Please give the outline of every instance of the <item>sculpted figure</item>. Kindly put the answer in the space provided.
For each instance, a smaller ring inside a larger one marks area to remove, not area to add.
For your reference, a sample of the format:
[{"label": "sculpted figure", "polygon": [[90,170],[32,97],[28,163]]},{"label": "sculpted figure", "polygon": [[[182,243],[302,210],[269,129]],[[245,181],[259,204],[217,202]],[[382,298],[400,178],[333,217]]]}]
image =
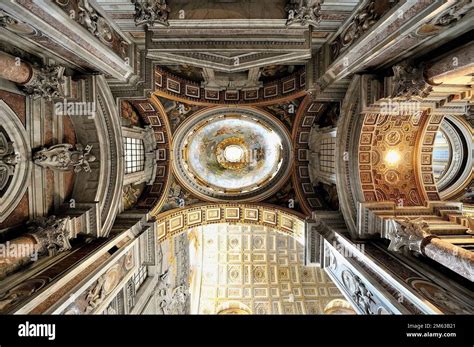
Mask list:
[{"label": "sculpted figure", "polygon": [[84,148],[79,144],[76,145],[76,149],[73,149],[73,145],[69,144],[57,144],[59,145],[54,145],[48,148],[44,148],[34,154],[33,159],[37,165],[57,171],[73,171],[77,173],[83,170],[85,172],[90,172],[90,162],[95,162],[96,157],[90,153],[92,146],[89,145]]}]

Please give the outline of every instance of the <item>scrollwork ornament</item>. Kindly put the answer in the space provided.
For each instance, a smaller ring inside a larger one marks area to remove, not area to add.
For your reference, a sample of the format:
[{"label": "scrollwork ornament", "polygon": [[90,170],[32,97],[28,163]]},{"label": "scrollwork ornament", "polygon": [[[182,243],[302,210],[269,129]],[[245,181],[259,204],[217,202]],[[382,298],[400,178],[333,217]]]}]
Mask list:
[{"label": "scrollwork ornament", "polygon": [[360,37],[366,32],[377,22],[380,17],[375,10],[375,0],[371,0],[364,7],[357,12],[350,23],[347,27],[338,37],[333,43],[331,47],[333,52],[333,57],[336,57],[343,51],[351,45]]},{"label": "scrollwork ornament", "polygon": [[37,244],[37,252],[42,253],[47,252],[49,256],[53,256],[59,253],[63,252],[72,248],[70,241],[72,236],[67,227],[70,217],[56,218],[56,216],[51,216],[46,218],[46,217],[39,218],[34,222],[35,226],[34,230],[35,231],[27,234],[34,238]]},{"label": "scrollwork ornament", "polygon": [[294,24],[299,24],[302,26],[318,26],[321,20],[321,5],[323,1],[317,0],[301,0],[297,3],[296,1],[291,0],[284,10],[288,13],[287,17],[286,26],[290,26]]},{"label": "scrollwork ornament", "polygon": [[427,238],[434,237],[429,231],[429,226],[427,222],[420,218],[413,220],[407,219],[403,221],[398,221],[392,220],[392,226],[388,229],[387,237],[390,241],[388,248],[391,251],[399,252],[402,249],[407,249],[422,254],[422,244]]},{"label": "scrollwork ornament", "polygon": [[56,66],[45,66],[41,67],[33,67],[33,75],[29,81],[23,86],[24,91],[28,94],[35,98],[41,97],[50,100],[54,98],[59,98],[63,96],[62,87],[63,79],[64,67]]},{"label": "scrollwork ornament", "polygon": [[14,175],[15,169],[17,164],[19,163],[20,157],[19,153],[15,152],[13,146],[13,142],[9,141],[5,135],[0,132],[0,190],[4,189],[7,185],[9,181],[10,176]]},{"label": "scrollwork ornament", "polygon": [[12,25],[18,24],[18,21],[13,18],[6,13],[5,11],[1,10],[0,11],[0,27],[8,27]]},{"label": "scrollwork ornament", "polygon": [[168,18],[170,11],[170,7],[167,5],[166,0],[132,0],[132,2],[135,6],[135,14],[134,18],[136,26],[145,24],[149,26],[153,26],[156,23],[164,25],[169,26]]},{"label": "scrollwork ornament", "polygon": [[393,78],[393,87],[391,97],[394,98],[402,98],[406,99],[415,98],[424,98],[430,95],[434,85],[433,83],[426,80],[424,76],[424,65],[414,66],[410,65],[408,62],[404,62],[397,65],[393,66],[394,77]]},{"label": "scrollwork ornament", "polygon": [[89,145],[85,147],[79,144],[75,144],[75,150],[73,145],[69,144],[57,144],[48,148],[44,148],[35,153],[33,156],[34,163],[45,168],[48,168],[55,171],[74,171],[76,174],[82,171],[87,172],[91,171],[90,163],[95,161],[96,157],[90,153],[93,147]]},{"label": "scrollwork ornament", "polygon": [[103,17],[97,13],[88,0],[79,0],[78,5],[79,10],[78,15],[78,22],[83,26],[90,32],[97,37],[106,44],[110,44],[113,40],[113,35],[111,27]]},{"label": "scrollwork ornament", "polygon": [[469,12],[474,9],[474,2],[471,0],[462,0],[456,2],[444,12],[438,16],[434,18],[430,24],[445,27],[450,26],[460,20]]}]

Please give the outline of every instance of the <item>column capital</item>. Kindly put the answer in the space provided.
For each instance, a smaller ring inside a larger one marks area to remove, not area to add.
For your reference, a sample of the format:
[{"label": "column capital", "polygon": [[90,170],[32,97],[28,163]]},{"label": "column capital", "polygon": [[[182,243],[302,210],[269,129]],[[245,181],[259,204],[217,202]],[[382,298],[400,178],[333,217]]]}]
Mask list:
[{"label": "column capital", "polygon": [[45,66],[37,67],[33,67],[33,72],[31,78],[22,86],[25,92],[35,98],[38,97],[43,97],[49,100],[60,97],[63,95],[62,89],[63,75],[65,68],[60,66],[50,65]]},{"label": "column capital", "polygon": [[50,256],[55,255],[64,251],[71,249],[71,245],[69,240],[73,237],[68,227],[68,222],[70,221],[70,217],[61,217],[59,218],[53,215],[48,217],[41,217],[34,221],[35,226],[33,232],[26,234],[34,238],[37,244],[37,251],[40,253],[44,253],[47,251]]},{"label": "column capital", "polygon": [[390,241],[389,250],[398,252],[402,248],[407,248],[412,251],[422,254],[422,246],[430,239],[437,236],[430,234],[428,223],[422,219],[418,218],[419,219],[411,220],[407,219],[403,221],[391,220],[391,226],[387,232],[387,237]]},{"label": "column capital", "polygon": [[392,67],[394,74],[392,83],[393,85],[391,96],[393,98],[402,98],[409,99],[413,97],[418,97],[423,98],[429,96],[429,95],[433,89],[433,83],[427,80],[424,76],[424,71],[425,69],[423,63],[415,67],[406,61],[403,62]]}]

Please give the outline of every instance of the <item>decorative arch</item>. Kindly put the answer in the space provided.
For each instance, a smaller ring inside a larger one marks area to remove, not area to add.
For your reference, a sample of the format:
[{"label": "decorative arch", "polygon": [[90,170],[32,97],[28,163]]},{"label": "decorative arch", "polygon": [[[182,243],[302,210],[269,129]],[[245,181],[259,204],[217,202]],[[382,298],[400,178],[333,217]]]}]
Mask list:
[{"label": "decorative arch", "polygon": [[171,210],[157,216],[156,221],[157,239],[161,241],[186,231],[191,228],[204,225],[225,223],[251,225],[259,225],[271,227],[278,231],[289,235],[296,239],[299,243],[304,243],[305,216],[292,210],[267,204],[229,204],[198,204],[185,208],[180,208]]},{"label": "decorative arch", "polygon": [[[427,177],[428,173],[422,173],[419,162],[418,149],[423,140],[423,132],[427,129],[430,119],[428,112],[411,113],[392,115],[383,112],[378,106],[377,109],[361,113],[364,120],[358,143],[354,144],[359,148],[358,156],[359,166],[360,184],[365,202],[388,201],[393,201],[406,206],[422,206],[428,200],[440,200],[432,191],[428,197],[424,183],[433,181]],[[390,164],[386,159],[391,153],[395,153],[399,157],[397,162]]]},{"label": "decorative arch", "polygon": [[152,215],[157,215],[166,200],[168,191],[171,183],[170,167],[171,155],[170,151],[172,139],[170,127],[166,113],[160,101],[154,96],[148,99],[139,99],[127,100],[138,114],[144,123],[153,129],[158,149],[158,154],[154,181],[152,185],[147,185],[138,200],[135,207],[139,209],[147,210]]},{"label": "decorative arch", "polygon": [[90,164],[91,172],[85,175],[75,175],[74,187],[72,197],[77,204],[94,210],[90,222],[91,232],[102,237],[107,236],[111,229],[116,217],[121,198],[124,169],[123,146],[121,140],[122,134],[120,120],[114,98],[104,76],[93,76],[83,80],[83,86],[86,91],[91,91],[91,95],[84,99],[85,102],[93,102],[97,107],[96,115],[92,117],[71,117],[78,143],[92,146],[92,154],[98,159]]},{"label": "decorative arch", "polygon": [[[431,163],[432,167],[432,173],[435,174],[435,166],[439,164],[437,156],[441,153],[437,150],[438,146],[436,142],[437,136],[442,136],[446,141],[446,145],[448,148],[446,159],[446,165],[440,175],[440,167],[437,168],[438,177],[434,176],[433,181],[439,191],[439,195],[442,200],[447,200],[455,198],[464,193],[464,189],[470,184],[473,178],[474,172],[473,166],[474,158],[473,150],[474,146],[474,130],[463,118],[450,115],[445,115],[439,125],[437,131],[432,134],[435,140],[430,149],[429,153],[432,156],[426,155],[425,162]],[[422,150],[421,164],[424,165],[423,156],[424,147]]]},{"label": "decorative arch", "polygon": [[[396,204],[407,206],[426,206],[427,202],[441,200],[447,197],[439,193],[433,172],[433,146],[437,131],[446,115],[460,119],[467,111],[468,102],[460,97],[448,97],[435,103],[429,98],[417,98],[399,99],[390,97],[375,75],[355,75],[349,87],[341,107],[341,113],[344,117],[339,117],[336,152],[336,178],[340,207],[349,230],[353,236],[358,237],[358,228],[356,224],[359,214],[358,208],[360,202],[385,202],[390,201]],[[388,167],[384,162],[388,153],[392,149],[399,150],[399,166]],[[466,181],[469,181],[469,171],[466,175]]]},{"label": "decorative arch", "polygon": [[13,152],[19,155],[18,163],[14,166],[14,172],[10,181],[6,187],[6,190],[0,199],[0,223],[6,219],[17,206],[23,197],[29,185],[29,180],[32,168],[31,155],[31,148],[25,128],[16,114],[3,100],[0,100],[0,123],[7,133],[12,143],[13,148]]},{"label": "decorative arch", "polygon": [[309,138],[311,128],[318,115],[321,105],[312,101],[312,95],[307,95],[303,100],[297,112],[292,133],[292,138],[294,145],[295,169],[292,176],[293,184],[297,198],[301,205],[305,213],[309,216],[313,210],[321,208],[322,204],[311,182],[309,171]]},{"label": "decorative arch", "polygon": [[216,315],[217,314],[222,315],[247,315],[252,314],[252,312],[250,308],[246,305],[238,301],[226,301],[218,306]]}]

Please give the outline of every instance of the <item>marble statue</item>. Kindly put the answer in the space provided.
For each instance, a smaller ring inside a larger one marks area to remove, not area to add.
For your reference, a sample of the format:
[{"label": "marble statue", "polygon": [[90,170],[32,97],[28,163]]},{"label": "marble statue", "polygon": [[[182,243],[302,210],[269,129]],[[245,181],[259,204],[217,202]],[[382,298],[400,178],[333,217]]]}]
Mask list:
[{"label": "marble statue", "polygon": [[90,163],[95,161],[96,157],[90,153],[92,146],[89,145],[84,148],[79,144],[76,145],[76,149],[73,149],[73,145],[69,144],[57,144],[59,145],[54,145],[48,148],[44,148],[34,154],[33,159],[37,165],[57,171],[73,171],[77,173],[81,171],[87,172],[91,172]]}]

